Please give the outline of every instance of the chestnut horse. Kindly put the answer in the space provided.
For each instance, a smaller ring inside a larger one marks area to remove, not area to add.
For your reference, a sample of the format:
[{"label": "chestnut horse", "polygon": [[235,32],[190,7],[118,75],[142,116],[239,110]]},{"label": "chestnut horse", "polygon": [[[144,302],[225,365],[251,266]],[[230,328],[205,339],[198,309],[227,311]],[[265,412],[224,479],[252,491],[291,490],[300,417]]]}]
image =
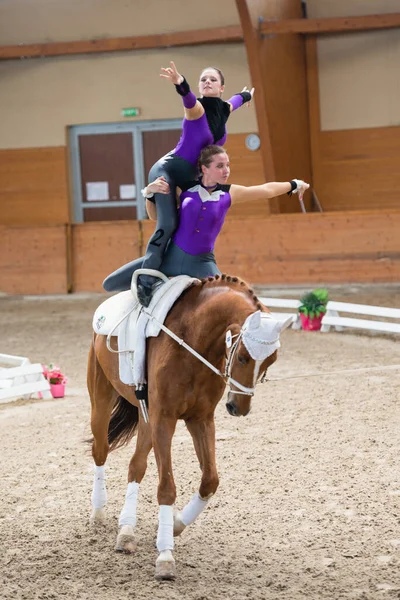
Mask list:
[{"label": "chestnut horse", "polygon": [[[128,468],[128,487],[124,506],[120,515],[116,550],[130,553],[135,551],[136,510],[139,488],[147,467],[147,457],[153,447],[158,467],[159,479],[158,491],[159,519],[157,542],[156,579],[175,579],[175,562],[173,556],[173,535],[178,535],[200,514],[216,491],[219,483],[215,457],[215,433],[214,412],[228,382],[230,386],[226,407],[232,416],[244,416],[249,413],[256,383],[276,360],[281,324],[273,319],[246,284],[234,277],[217,275],[196,283],[185,291],[172,308],[164,324],[205,360],[206,364],[163,331],[155,338],[147,339],[148,424],[138,408],[134,388],[120,382],[117,355],[109,352],[106,346],[106,336],[95,334],[88,361],[88,386],[91,402],[92,453],[95,464],[95,471],[92,498],[92,522],[103,520],[106,502],[105,463],[109,452],[129,442],[137,429],[136,447]],[[176,493],[171,458],[171,444],[178,419],[183,419],[191,435],[202,472],[199,490],[181,512],[174,511]]]}]

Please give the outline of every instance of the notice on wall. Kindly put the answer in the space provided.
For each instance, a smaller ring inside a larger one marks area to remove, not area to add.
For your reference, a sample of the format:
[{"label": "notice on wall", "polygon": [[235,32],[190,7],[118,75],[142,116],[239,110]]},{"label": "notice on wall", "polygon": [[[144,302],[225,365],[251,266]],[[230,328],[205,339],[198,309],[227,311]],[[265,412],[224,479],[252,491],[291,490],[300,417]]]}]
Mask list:
[{"label": "notice on wall", "polygon": [[109,186],[108,182],[86,182],[86,197],[87,201],[109,201]]},{"label": "notice on wall", "polygon": [[136,185],[134,184],[125,184],[119,186],[119,195],[121,200],[125,200],[134,199],[136,198]]}]

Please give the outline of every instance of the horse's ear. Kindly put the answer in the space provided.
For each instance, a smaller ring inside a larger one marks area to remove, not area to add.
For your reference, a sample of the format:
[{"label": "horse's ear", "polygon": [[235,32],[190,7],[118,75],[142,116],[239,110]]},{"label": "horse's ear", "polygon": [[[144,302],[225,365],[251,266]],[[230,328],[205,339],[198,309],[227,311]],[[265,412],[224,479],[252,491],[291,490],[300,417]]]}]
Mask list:
[{"label": "horse's ear", "polygon": [[250,328],[255,330],[260,328],[261,326],[261,313],[259,310],[251,315],[250,323]]},{"label": "horse's ear", "polygon": [[284,321],[280,321],[279,326],[280,324],[280,332],[282,332],[286,329],[293,323],[294,317],[291,315],[290,314]]}]

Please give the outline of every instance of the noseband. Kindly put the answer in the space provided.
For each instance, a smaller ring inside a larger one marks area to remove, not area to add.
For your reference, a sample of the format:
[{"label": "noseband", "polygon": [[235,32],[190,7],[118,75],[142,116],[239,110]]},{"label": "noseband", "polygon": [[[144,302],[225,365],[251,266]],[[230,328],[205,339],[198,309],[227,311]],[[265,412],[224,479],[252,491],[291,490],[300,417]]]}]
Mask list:
[{"label": "noseband", "polygon": [[[260,344],[267,345],[275,344],[278,340],[268,341],[253,337],[243,326],[240,333],[230,337],[229,335],[229,339],[237,338],[235,342],[231,346],[227,357],[225,369],[223,376],[225,380],[230,386],[235,385],[240,391],[230,389],[228,393],[229,394],[245,395],[254,396],[255,391],[255,387],[250,388],[242,385],[231,376],[234,358],[240,343],[245,332],[247,337]],[[260,380],[261,383],[265,383],[267,370],[265,370]],[[228,347],[228,340],[227,345]]]},{"label": "noseband", "polygon": [[231,387],[233,385],[241,391],[234,390],[230,387],[228,394],[234,394],[254,396],[255,391],[255,387],[251,388],[244,386],[234,379],[233,379],[231,375],[233,366],[233,362],[238,348],[243,336],[244,331],[245,330],[241,329],[240,333],[232,336],[232,338],[236,337],[237,339],[230,348],[227,358],[226,362],[225,369],[223,376],[225,380]]}]

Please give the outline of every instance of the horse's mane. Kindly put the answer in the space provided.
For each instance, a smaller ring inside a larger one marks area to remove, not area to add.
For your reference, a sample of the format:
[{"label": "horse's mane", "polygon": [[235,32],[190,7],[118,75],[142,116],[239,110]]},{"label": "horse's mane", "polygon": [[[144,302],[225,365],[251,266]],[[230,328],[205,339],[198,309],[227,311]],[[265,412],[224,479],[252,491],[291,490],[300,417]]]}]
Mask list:
[{"label": "horse's mane", "polygon": [[230,287],[236,287],[242,292],[249,295],[258,310],[265,311],[265,307],[259,300],[253,290],[249,286],[246,282],[235,276],[231,276],[226,274],[216,274],[215,276],[211,276],[201,279],[200,284],[203,286],[208,286],[217,287],[226,285],[228,283]]}]

